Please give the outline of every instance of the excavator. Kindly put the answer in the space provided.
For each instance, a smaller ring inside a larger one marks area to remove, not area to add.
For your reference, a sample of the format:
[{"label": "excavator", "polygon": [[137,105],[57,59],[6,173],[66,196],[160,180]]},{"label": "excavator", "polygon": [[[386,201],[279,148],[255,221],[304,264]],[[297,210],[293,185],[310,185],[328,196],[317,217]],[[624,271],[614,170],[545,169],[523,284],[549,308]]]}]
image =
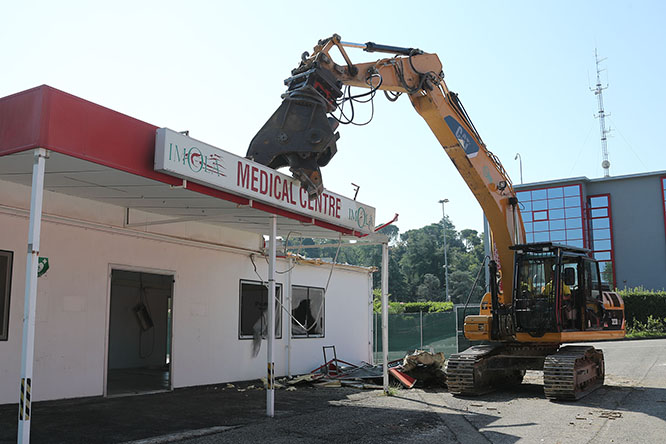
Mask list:
[{"label": "excavator", "polygon": [[[521,383],[526,370],[542,370],[545,396],[552,400],[577,400],[603,385],[605,371],[603,352],[593,346],[568,344],[624,338],[625,331],[624,304],[620,296],[602,286],[598,264],[591,257],[590,250],[550,242],[527,243],[518,199],[507,173],[498,158],[489,151],[476,130],[457,94],[447,88],[439,56],[416,49],[368,43],[361,44],[342,41],[339,35],[318,41],[312,53],[303,53],[299,64],[285,81],[287,89],[278,108],[251,141],[247,154],[248,158],[273,168],[287,167],[313,200],[324,190],[321,172],[337,151],[338,125],[349,121],[343,107],[353,101],[371,100],[380,89],[393,102],[404,93],[428,125],[482,207],[490,227],[492,252],[488,265],[488,291],[481,300],[479,314],[466,316],[464,320],[464,337],[478,344],[450,356],[445,365],[449,392],[463,396],[478,395],[506,385]],[[346,48],[356,48],[371,53],[382,53],[391,55],[372,62],[352,63]],[[370,90],[352,96],[350,86]],[[333,61],[333,49],[342,60],[340,65]]]}]

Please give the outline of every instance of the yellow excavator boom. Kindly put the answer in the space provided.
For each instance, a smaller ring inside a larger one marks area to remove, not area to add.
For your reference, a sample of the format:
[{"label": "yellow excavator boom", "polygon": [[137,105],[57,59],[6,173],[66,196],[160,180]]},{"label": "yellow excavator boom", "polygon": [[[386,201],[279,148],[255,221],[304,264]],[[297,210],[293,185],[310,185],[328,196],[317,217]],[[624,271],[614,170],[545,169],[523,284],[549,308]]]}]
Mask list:
[{"label": "yellow excavator boom", "polygon": [[[247,157],[275,168],[288,165],[313,199],[324,190],[319,166],[325,166],[337,150],[335,143],[339,136],[335,131],[337,123],[325,115],[336,109],[336,102],[342,95],[342,86],[347,85],[407,95],[418,113],[423,117],[480,204],[489,222],[493,243],[493,257],[499,265],[501,280],[500,302],[509,305],[511,301],[513,277],[513,251],[508,247],[525,242],[525,233],[515,192],[511,182],[499,159],[487,149],[466,113],[457,95],[449,90],[445,82],[439,57],[416,49],[377,45],[373,43],[357,44],[343,42],[338,35],[319,42],[312,55],[305,53],[300,64],[285,82],[288,88],[281,106],[252,140]],[[367,63],[353,64],[346,51],[345,47],[357,47],[369,52],[384,52],[398,55]],[[346,62],[343,66],[334,62],[330,53],[335,47]]]}]

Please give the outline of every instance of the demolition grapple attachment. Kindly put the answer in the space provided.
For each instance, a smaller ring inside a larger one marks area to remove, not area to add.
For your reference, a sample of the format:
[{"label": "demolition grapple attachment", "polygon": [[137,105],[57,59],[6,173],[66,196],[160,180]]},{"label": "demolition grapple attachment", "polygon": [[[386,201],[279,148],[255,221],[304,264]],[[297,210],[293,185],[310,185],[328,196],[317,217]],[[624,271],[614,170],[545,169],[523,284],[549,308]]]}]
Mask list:
[{"label": "demolition grapple attachment", "polygon": [[288,88],[282,103],[251,141],[246,157],[252,160],[275,169],[288,165],[293,176],[301,182],[301,186],[306,189],[311,200],[319,196],[324,191],[320,167],[327,165],[337,151],[336,142],[340,135],[335,132],[339,123],[327,114],[336,108],[336,99],[342,95],[341,84],[329,71],[320,67],[316,62],[304,68],[303,64],[292,72],[293,76],[284,81]]}]

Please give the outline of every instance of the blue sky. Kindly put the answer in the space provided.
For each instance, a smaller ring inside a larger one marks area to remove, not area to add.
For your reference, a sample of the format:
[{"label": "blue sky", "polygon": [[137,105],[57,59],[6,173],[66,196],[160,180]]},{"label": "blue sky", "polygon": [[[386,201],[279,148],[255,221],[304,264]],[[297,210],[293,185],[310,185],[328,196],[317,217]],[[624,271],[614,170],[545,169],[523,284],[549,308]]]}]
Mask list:
[{"label": "blue sky", "polygon": [[[0,98],[44,83],[161,127],[190,131],[190,136],[243,156],[252,137],[279,104],[285,78],[298,63],[302,51],[310,51],[317,40],[338,33],[346,41],[379,43],[418,48],[440,55],[449,88],[458,93],[485,143],[502,161],[515,184],[521,182],[515,154],[521,153],[525,183],[573,176],[602,177],[597,100],[589,88],[595,84],[594,49],[605,58],[602,80],[610,86],[604,93],[605,109],[612,114],[606,123],[613,129],[608,143],[612,176],[666,169],[666,157],[661,134],[665,113],[666,90],[663,86],[666,6],[660,1],[563,1],[331,2],[160,2],[116,1],[101,5],[96,2],[0,2],[0,41],[3,64],[0,74]],[[358,199],[377,208],[378,221],[388,220],[398,212],[401,232],[437,221],[442,217],[438,199],[448,198],[447,213],[457,228],[482,229],[482,211],[444,152],[405,96],[393,104],[377,95],[374,121],[366,127],[341,127],[337,155],[322,172],[326,187],[341,194],[353,197],[351,182],[361,185]],[[378,57],[353,50],[352,59],[366,62]]]}]

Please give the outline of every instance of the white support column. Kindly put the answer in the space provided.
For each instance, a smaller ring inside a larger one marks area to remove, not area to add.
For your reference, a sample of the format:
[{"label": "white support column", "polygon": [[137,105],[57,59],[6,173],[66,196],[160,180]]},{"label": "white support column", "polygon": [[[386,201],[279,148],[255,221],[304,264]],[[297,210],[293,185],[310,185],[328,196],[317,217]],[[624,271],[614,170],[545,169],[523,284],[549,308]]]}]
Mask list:
[{"label": "white support column", "polygon": [[373,335],[374,331],[373,327],[374,317],[374,306],[373,283],[372,274],[368,274],[368,332],[367,330],[368,338],[368,355],[367,362],[368,362],[374,365],[376,362],[374,354],[374,341],[375,336]]},{"label": "white support column", "polygon": [[389,262],[388,249],[388,242],[382,244],[382,255],[381,284],[382,297],[381,301],[382,311],[382,346],[383,368],[383,388],[385,393],[388,393],[388,310],[388,266]]},{"label": "white support column", "polygon": [[29,226],[26,269],[26,278],[23,325],[23,331],[19,409],[18,443],[30,443],[30,429],[32,413],[32,406],[31,402],[33,373],[35,326],[38,270],[40,237],[44,181],[45,161],[48,152],[42,148],[36,148],[34,152]]},{"label": "white support column", "polygon": [[[286,291],[283,292],[286,297],[285,308],[286,306],[289,314],[292,308],[292,271],[294,264],[294,259],[290,257],[288,263],[289,266],[287,276],[287,280]],[[291,327],[292,323],[290,318],[287,318],[286,324],[287,324],[286,335],[287,333],[287,374],[290,379],[292,377],[291,366],[291,353],[292,349],[291,334]]]},{"label": "white support column", "polygon": [[276,292],[275,277],[276,255],[277,217],[278,216],[272,215],[270,224],[271,230],[269,241],[269,289],[267,313],[267,408],[266,412],[268,417],[274,417],[274,385],[275,371],[274,366],[273,351],[275,332],[275,308]]}]

